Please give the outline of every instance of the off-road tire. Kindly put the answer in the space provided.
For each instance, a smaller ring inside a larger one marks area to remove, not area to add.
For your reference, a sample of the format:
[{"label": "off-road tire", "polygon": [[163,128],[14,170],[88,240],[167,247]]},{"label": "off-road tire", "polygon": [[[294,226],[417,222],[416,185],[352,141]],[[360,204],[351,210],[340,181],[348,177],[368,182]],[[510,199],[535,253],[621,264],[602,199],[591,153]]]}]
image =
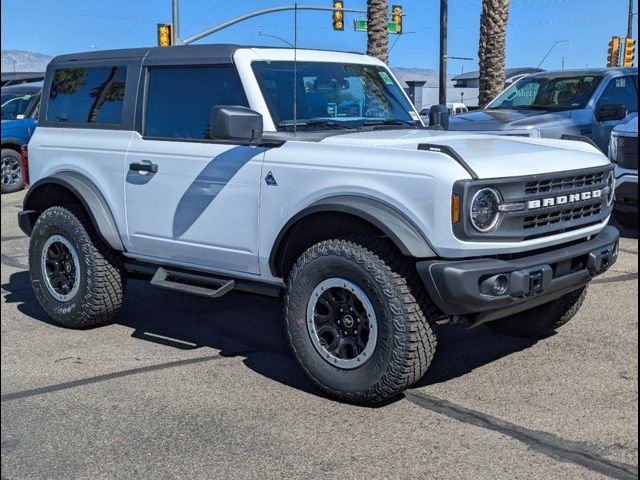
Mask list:
[{"label": "off-road tire", "polygon": [[552,302],[539,306],[527,311],[487,323],[488,327],[497,332],[508,335],[534,339],[547,337],[568,322],[577,314],[583,303],[587,293],[587,286],[568,294]]},{"label": "off-road tire", "polygon": [[[420,379],[426,372],[434,356],[437,342],[430,320],[437,316],[436,308],[428,299],[420,282],[414,264],[406,258],[387,240],[355,235],[349,238],[324,241],[310,248],[297,261],[288,277],[285,298],[285,327],[293,353],[303,370],[318,387],[329,395],[343,401],[362,404],[375,404],[393,398]],[[370,359],[360,367],[348,370],[336,367],[322,357],[313,345],[306,325],[307,305],[312,292],[326,278],[342,278],[359,286],[365,293],[373,306],[377,318],[378,330],[377,343]]]},{"label": "off-road tire", "polygon": [[12,149],[8,148],[2,148],[0,154],[2,159],[2,163],[4,164],[5,158],[13,162],[17,162],[20,167],[20,175],[16,182],[11,184],[5,184],[4,182],[0,182],[1,194],[5,194],[12,193],[16,192],[22,189],[24,185],[21,168],[21,154]]},{"label": "off-road tire", "polygon": [[[50,207],[40,215],[34,226],[30,241],[29,254],[30,274],[34,292],[38,301],[47,314],[60,325],[71,328],[87,328],[108,324],[122,305],[126,281],[122,257],[120,253],[109,248],[98,236],[85,210],[79,204]],[[80,274],[79,289],[73,298],[65,302],[61,302],[52,295],[46,287],[41,264],[42,250],[47,240],[54,235],[60,235],[66,238],[73,246],[78,254],[80,266]]]}]

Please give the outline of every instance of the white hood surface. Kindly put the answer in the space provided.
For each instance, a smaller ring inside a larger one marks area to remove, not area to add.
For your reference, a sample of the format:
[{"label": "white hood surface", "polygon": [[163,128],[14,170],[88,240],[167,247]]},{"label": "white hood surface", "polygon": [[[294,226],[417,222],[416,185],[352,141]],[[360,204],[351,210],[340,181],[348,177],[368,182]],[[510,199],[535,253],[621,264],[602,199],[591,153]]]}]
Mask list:
[{"label": "white hood surface", "polygon": [[[432,130],[411,130],[399,129],[363,132],[332,136],[321,141],[325,144],[406,150],[417,150],[419,144],[445,145],[455,150],[481,179],[525,176],[583,169],[609,165],[609,159],[596,148],[585,142],[549,139],[470,134]],[[423,152],[427,155],[434,155],[430,152]]]}]

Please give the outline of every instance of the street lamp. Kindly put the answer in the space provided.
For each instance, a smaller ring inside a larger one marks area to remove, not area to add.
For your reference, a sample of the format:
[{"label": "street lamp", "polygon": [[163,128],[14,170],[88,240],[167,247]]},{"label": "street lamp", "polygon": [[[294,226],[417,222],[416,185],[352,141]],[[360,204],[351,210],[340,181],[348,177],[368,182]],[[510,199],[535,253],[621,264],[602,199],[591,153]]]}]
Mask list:
[{"label": "street lamp", "polygon": [[555,42],[542,59],[538,65],[537,69],[538,68],[542,67],[541,66],[552,51],[557,45],[561,43],[566,43],[570,41],[568,40],[559,40]]}]

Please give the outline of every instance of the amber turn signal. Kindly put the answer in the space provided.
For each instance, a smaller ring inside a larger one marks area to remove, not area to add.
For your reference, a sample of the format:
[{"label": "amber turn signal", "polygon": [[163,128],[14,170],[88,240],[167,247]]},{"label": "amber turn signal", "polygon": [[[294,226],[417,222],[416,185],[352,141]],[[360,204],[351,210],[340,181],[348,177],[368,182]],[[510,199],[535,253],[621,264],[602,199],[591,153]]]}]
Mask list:
[{"label": "amber turn signal", "polygon": [[458,223],[460,220],[460,198],[458,195],[454,194],[452,196],[451,206],[452,222],[453,224]]}]

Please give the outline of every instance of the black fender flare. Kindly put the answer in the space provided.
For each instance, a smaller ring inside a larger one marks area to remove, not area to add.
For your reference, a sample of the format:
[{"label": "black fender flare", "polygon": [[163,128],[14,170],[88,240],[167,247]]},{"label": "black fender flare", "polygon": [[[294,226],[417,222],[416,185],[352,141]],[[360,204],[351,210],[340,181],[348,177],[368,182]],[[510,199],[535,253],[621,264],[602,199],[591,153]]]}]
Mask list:
[{"label": "black fender flare", "polygon": [[[23,201],[23,213],[33,212],[38,210],[33,200],[39,193],[43,193],[41,189],[46,189],[48,185],[58,185],[64,187],[78,198],[87,212],[99,236],[112,248],[119,251],[125,250],[112,212],[103,194],[93,182],[86,177],[78,173],[65,171],[56,173],[41,179],[31,185]],[[35,215],[29,215],[35,221]],[[28,228],[33,228],[31,224]]]},{"label": "black fender flare", "polygon": [[277,270],[276,263],[281,244],[287,233],[297,222],[310,215],[322,212],[333,212],[350,214],[371,224],[386,235],[399,249],[404,255],[417,258],[430,258],[438,257],[426,238],[415,224],[403,214],[393,207],[378,200],[368,197],[353,195],[340,195],[326,198],[315,202],[302,210],[291,218],[280,231],[271,249],[269,264],[271,272],[275,275]]}]

